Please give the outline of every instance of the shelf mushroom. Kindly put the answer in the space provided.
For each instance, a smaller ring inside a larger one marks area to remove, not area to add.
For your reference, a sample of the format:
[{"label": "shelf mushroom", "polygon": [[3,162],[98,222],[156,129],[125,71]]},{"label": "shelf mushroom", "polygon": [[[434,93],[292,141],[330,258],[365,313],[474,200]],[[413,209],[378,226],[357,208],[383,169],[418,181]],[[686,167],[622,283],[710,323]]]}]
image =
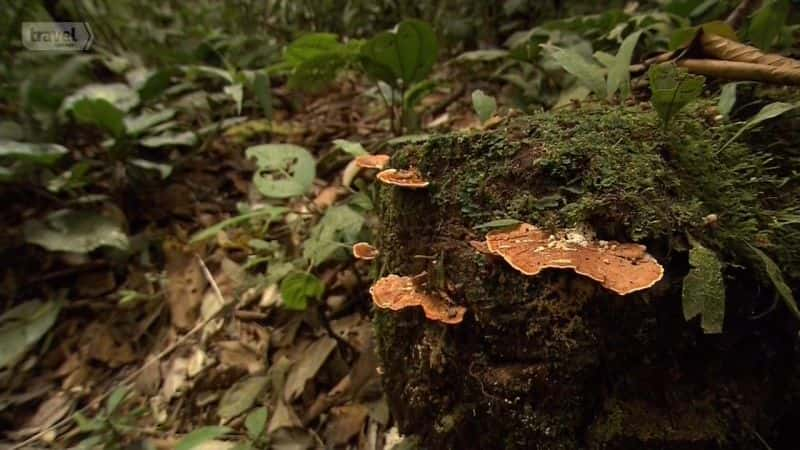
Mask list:
[{"label": "shelf mushroom", "polygon": [[359,156],[355,159],[355,163],[357,167],[364,169],[376,169],[381,170],[385,168],[390,161],[390,156],[382,154],[375,154],[373,155],[365,155]]},{"label": "shelf mushroom", "polygon": [[409,189],[419,189],[426,188],[429,184],[416,169],[405,170],[397,169],[387,169],[378,173],[377,178],[383,183]]},{"label": "shelf mushroom", "polygon": [[447,300],[436,294],[427,292],[418,285],[414,277],[393,275],[389,275],[378,280],[370,289],[374,304],[379,308],[397,311],[405,308],[421,306],[427,319],[447,324],[457,324],[462,323],[466,308],[449,304]]},{"label": "shelf mushroom", "polygon": [[548,268],[563,269],[570,269],[579,274],[593,279],[606,288],[620,295],[625,295],[651,287],[663,277],[664,269],[646,250],[646,246],[630,243],[621,243],[589,240],[581,233],[574,230],[565,230],[556,235],[552,235],[530,224],[523,223],[514,228],[489,232],[486,236],[486,243],[489,251],[500,256],[510,265],[524,275],[533,276]]},{"label": "shelf mushroom", "polygon": [[353,255],[356,259],[363,260],[373,260],[380,254],[379,250],[370,244],[365,242],[359,242],[353,245],[352,250]]}]

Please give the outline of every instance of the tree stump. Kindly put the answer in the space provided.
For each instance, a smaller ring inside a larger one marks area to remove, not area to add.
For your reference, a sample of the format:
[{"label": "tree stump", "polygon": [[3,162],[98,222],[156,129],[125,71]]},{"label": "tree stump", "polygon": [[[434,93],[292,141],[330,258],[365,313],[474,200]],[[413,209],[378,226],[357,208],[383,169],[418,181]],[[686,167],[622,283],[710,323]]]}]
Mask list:
[{"label": "tree stump", "polygon": [[[586,106],[549,113],[508,118],[492,130],[455,133],[396,144],[390,166],[401,169],[416,168],[431,186],[414,190],[382,185],[378,202],[381,224],[378,240],[380,274],[424,275],[427,289],[441,292],[467,311],[462,323],[450,326],[426,319],[419,307],[395,311],[376,309],[375,326],[385,391],[401,432],[417,436],[423,449],[720,449],[795,448],[794,426],[800,419],[800,380],[796,355],[797,321],[776,298],[775,290],[750,246],[759,247],[774,258],[797,294],[800,247],[796,226],[774,227],[775,214],[793,214],[800,189],[796,179],[786,182],[770,155],[736,142],[719,151],[737,128],[722,125],[703,102],[678,115],[665,129],[647,104],[625,107]],[[487,230],[475,226],[510,217],[553,231],[578,226],[591,228],[601,240],[642,243],[666,270],[663,279],[650,289],[621,296],[572,271],[548,269],[535,276],[524,276],[499,258],[477,252],[468,242],[483,240]],[[682,310],[682,281],[690,270],[688,255],[693,244],[711,248],[724,264],[726,314],[723,334],[704,334],[697,320],[685,321]]]}]

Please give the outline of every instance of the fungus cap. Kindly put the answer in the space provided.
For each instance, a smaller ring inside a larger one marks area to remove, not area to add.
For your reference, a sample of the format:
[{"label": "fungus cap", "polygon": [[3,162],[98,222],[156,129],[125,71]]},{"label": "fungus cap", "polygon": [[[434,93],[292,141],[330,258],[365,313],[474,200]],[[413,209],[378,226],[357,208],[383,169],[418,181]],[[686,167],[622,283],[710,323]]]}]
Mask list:
[{"label": "fungus cap", "polygon": [[602,241],[596,242],[574,231],[564,231],[554,236],[532,225],[524,223],[512,229],[496,230],[487,234],[486,242],[490,251],[504,258],[506,262],[525,275],[534,276],[546,268],[569,269],[595,280],[606,288],[620,295],[624,295],[650,288],[662,278],[664,269],[651,255],[646,252],[646,247],[638,244],[609,242]]},{"label": "fungus cap", "polygon": [[356,259],[365,260],[373,260],[380,254],[379,250],[370,244],[365,242],[360,242],[353,245],[352,250],[353,255]]},{"label": "fungus cap", "polygon": [[421,306],[427,319],[448,324],[457,324],[463,321],[466,308],[449,304],[447,300],[436,294],[426,292],[419,286],[413,277],[393,275],[389,275],[378,280],[370,289],[374,304],[378,307],[395,311],[414,306]]},{"label": "fungus cap", "polygon": [[376,169],[381,170],[385,168],[388,164],[390,160],[390,156],[382,154],[377,154],[373,155],[366,155],[358,156],[355,160],[356,164],[359,168],[366,169]]},{"label": "fungus cap", "polygon": [[429,184],[429,182],[424,180],[419,172],[415,169],[407,170],[387,169],[378,173],[377,178],[383,183],[393,185],[404,188],[417,189],[426,188]]}]

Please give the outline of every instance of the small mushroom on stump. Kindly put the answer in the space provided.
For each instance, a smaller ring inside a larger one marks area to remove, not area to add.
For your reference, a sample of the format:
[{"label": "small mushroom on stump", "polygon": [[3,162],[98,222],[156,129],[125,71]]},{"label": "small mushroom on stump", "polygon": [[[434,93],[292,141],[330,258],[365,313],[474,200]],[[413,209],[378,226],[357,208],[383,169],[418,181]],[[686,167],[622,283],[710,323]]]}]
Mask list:
[{"label": "small mushroom on stump", "polygon": [[363,260],[373,260],[380,254],[379,250],[370,244],[365,242],[360,242],[353,245],[352,250],[353,255],[356,259]]},{"label": "small mushroom on stump", "polygon": [[387,169],[378,173],[377,178],[382,183],[410,189],[420,189],[428,187],[429,182],[423,179],[422,175],[415,169],[406,170],[394,169]]}]

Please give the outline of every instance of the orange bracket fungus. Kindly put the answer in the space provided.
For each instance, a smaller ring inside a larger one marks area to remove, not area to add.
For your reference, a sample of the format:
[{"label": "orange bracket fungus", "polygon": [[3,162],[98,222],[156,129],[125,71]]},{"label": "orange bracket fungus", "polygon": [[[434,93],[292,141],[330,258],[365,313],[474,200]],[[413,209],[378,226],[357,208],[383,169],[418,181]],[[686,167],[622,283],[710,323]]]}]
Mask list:
[{"label": "orange bracket fungus", "polygon": [[377,178],[383,183],[393,185],[404,188],[417,189],[426,188],[429,184],[429,182],[424,180],[419,172],[415,169],[407,170],[387,169],[378,173]]},{"label": "orange bracket fungus", "polygon": [[442,296],[424,291],[417,283],[418,277],[413,277],[393,275],[389,275],[378,280],[370,289],[374,304],[378,307],[395,311],[414,306],[421,306],[426,317],[431,320],[447,324],[457,324],[462,322],[467,308],[451,305]]},{"label": "orange bracket fungus", "polygon": [[368,243],[364,242],[360,242],[353,245],[352,250],[353,255],[356,259],[365,260],[374,260],[379,254],[379,250],[373,246]]},{"label": "orange bracket fungus", "polygon": [[373,155],[364,155],[360,156],[355,159],[356,166],[363,169],[376,169],[381,170],[385,168],[390,161],[390,156],[382,154],[377,154]]},{"label": "orange bracket fungus", "polygon": [[664,269],[651,255],[646,252],[646,247],[639,244],[589,240],[584,234],[574,230],[564,231],[555,237],[531,224],[524,223],[512,229],[492,231],[486,235],[486,244],[491,252],[500,256],[509,264],[524,275],[535,276],[545,268],[569,269],[596,281],[606,288],[620,295],[624,295],[650,288],[662,278]]}]

